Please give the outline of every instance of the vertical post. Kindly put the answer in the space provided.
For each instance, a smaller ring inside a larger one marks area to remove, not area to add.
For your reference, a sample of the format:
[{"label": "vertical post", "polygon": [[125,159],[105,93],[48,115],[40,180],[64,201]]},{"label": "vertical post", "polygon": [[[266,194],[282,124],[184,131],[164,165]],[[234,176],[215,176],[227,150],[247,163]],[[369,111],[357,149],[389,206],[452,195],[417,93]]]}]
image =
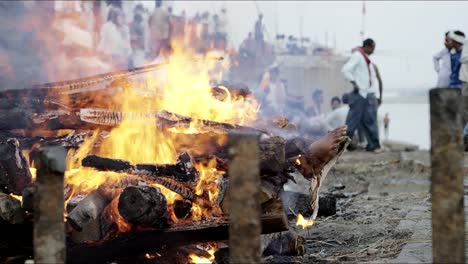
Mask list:
[{"label": "vertical post", "polygon": [[441,88],[437,88],[430,91],[431,141],[431,161],[432,165],[431,182],[432,208],[432,229],[433,263],[465,263],[464,191],[463,176],[463,166],[462,115],[463,117],[462,106],[463,102],[459,89]]},{"label": "vertical post", "polygon": [[237,133],[238,132],[229,134],[229,152],[230,156],[229,165],[229,179],[228,196],[230,209],[229,210],[229,237],[230,263],[260,263],[261,259],[261,242],[260,238],[261,232],[261,208],[259,203],[260,191],[258,136],[257,134]]},{"label": "vertical post", "polygon": [[41,148],[33,154],[37,168],[37,179],[36,177],[37,190],[35,199],[34,220],[34,257],[35,263],[65,263],[66,248],[65,241],[64,202],[64,183],[65,161],[67,152],[66,148],[59,146],[53,146],[55,147]]}]

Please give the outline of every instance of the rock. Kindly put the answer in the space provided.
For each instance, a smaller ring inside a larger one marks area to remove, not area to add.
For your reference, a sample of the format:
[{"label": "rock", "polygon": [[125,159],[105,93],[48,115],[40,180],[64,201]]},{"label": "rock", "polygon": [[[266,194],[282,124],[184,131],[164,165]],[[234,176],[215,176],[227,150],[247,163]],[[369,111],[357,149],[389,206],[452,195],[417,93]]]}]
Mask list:
[{"label": "rock", "polygon": [[370,255],[375,255],[378,251],[379,250],[374,248],[370,248],[367,250],[367,254]]}]

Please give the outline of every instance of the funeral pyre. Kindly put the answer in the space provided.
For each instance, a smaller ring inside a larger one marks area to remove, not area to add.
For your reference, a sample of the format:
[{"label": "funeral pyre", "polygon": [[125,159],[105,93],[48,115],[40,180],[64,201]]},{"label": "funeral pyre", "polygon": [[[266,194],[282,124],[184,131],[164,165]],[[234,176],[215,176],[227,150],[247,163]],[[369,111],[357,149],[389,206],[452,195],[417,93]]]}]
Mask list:
[{"label": "funeral pyre", "polygon": [[[280,194],[283,185],[294,178],[290,174],[309,169],[318,179],[312,180],[312,196],[318,195],[321,173],[305,167],[310,141],[305,139],[288,139],[275,135],[284,134],[293,127],[282,118],[264,122],[257,117],[259,105],[247,88],[230,85],[215,85],[220,80],[227,61],[209,55],[201,59],[188,60],[176,52],[167,63],[95,76],[78,80],[42,85],[27,90],[9,90],[1,93],[0,127],[4,132],[0,150],[2,154],[0,180],[3,192],[9,194],[2,199],[20,208],[11,198],[22,195],[22,210],[33,211],[35,168],[29,153],[40,145],[59,144],[69,147],[65,177],[65,220],[68,225],[68,243],[79,249],[81,244],[87,251],[78,251],[83,255],[104,252],[90,250],[97,245],[112,245],[106,249],[117,255],[115,245],[132,236],[141,238],[140,251],[152,247],[147,243],[160,240],[161,244],[181,244],[225,239],[219,232],[227,233],[228,202],[224,196],[229,181],[227,161],[228,157],[227,138],[230,131],[248,131],[260,134],[260,163],[263,233],[273,233],[287,230]],[[8,211],[1,216],[3,221],[13,223],[24,222],[24,212]],[[186,231],[202,231],[190,239]],[[317,202],[315,196],[310,202],[313,208]]]}]

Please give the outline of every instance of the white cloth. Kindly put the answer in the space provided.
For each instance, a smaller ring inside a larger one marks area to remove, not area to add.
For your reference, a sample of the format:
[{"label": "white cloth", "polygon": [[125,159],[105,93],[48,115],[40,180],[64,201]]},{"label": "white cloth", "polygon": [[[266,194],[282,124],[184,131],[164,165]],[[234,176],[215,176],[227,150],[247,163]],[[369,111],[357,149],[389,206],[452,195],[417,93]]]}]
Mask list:
[{"label": "white cloth", "polygon": [[[369,93],[376,93],[376,87],[379,86],[374,85],[375,79],[372,86],[370,84],[369,78],[372,78],[369,74],[369,69],[367,64],[363,56],[359,51],[354,51],[347,63],[343,66],[342,71],[346,80],[350,81],[355,81],[359,88],[359,92],[365,99]],[[372,76],[373,67],[371,63],[370,67],[371,71]]]},{"label": "white cloth", "polygon": [[337,128],[346,124],[346,120],[349,109],[349,105],[344,105],[332,111],[325,116],[325,120],[328,126],[329,126],[329,130],[332,130]]},{"label": "white cloth", "polygon": [[130,40],[129,42],[128,32],[123,31],[119,30],[115,24],[109,21],[107,21],[103,26],[101,30],[101,36],[99,44],[98,49],[102,52],[109,55],[115,55],[124,57],[128,57],[131,53]]},{"label": "white cloth", "polygon": [[464,82],[468,82],[468,41],[466,41],[463,46],[463,49],[460,60],[461,66],[459,76],[460,80]]},{"label": "white cloth", "polygon": [[437,87],[443,88],[444,87],[449,87],[450,82],[451,68],[451,59],[449,49],[445,48],[433,55],[434,70],[438,73],[438,76]]},{"label": "white cloth", "polygon": [[170,34],[170,16],[168,12],[162,8],[155,8],[149,19],[150,23],[149,24],[151,35],[153,39],[160,40],[168,39]]},{"label": "white cloth", "polygon": [[448,37],[454,41],[455,41],[462,44],[465,42],[465,37],[464,37],[460,35],[455,34],[455,32],[454,31],[450,31]]}]

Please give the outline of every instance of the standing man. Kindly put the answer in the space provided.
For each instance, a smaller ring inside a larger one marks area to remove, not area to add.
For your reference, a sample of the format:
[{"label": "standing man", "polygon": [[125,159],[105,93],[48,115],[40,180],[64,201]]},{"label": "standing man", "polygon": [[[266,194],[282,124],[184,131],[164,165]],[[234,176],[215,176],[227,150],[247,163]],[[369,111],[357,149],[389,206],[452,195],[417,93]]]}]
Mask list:
[{"label": "standing man", "polygon": [[437,87],[444,88],[449,87],[450,83],[451,68],[450,55],[450,51],[452,48],[452,42],[448,35],[451,32],[446,32],[444,44],[445,48],[444,48],[433,56],[434,68],[438,75]]},{"label": "standing man", "polygon": [[449,33],[449,37],[452,41],[452,45],[453,47],[450,53],[451,66],[450,83],[450,88],[457,88],[461,89],[463,82],[459,79],[461,64],[460,60],[462,53],[463,48],[463,44],[465,40],[465,35],[463,32],[456,30],[458,31],[452,31]]},{"label": "standing man", "polygon": [[156,7],[152,13],[149,18],[149,24],[151,43],[151,56],[154,58],[158,56],[161,48],[163,47],[166,48],[170,45],[170,30],[171,24],[170,15],[167,11],[162,8],[162,0],[156,0]]},{"label": "standing man", "polygon": [[379,138],[379,133],[377,125],[377,115],[378,101],[376,97],[376,91],[372,76],[373,68],[372,63],[369,57],[375,50],[375,42],[371,39],[366,39],[363,43],[362,47],[357,48],[353,53],[349,61],[343,67],[342,72],[347,80],[352,84],[353,90],[348,96],[348,102],[350,109],[346,121],[348,128],[348,135],[351,139],[357,129],[361,124],[365,132],[368,143],[366,147],[367,151],[372,151],[378,153],[383,151],[380,145]]}]

